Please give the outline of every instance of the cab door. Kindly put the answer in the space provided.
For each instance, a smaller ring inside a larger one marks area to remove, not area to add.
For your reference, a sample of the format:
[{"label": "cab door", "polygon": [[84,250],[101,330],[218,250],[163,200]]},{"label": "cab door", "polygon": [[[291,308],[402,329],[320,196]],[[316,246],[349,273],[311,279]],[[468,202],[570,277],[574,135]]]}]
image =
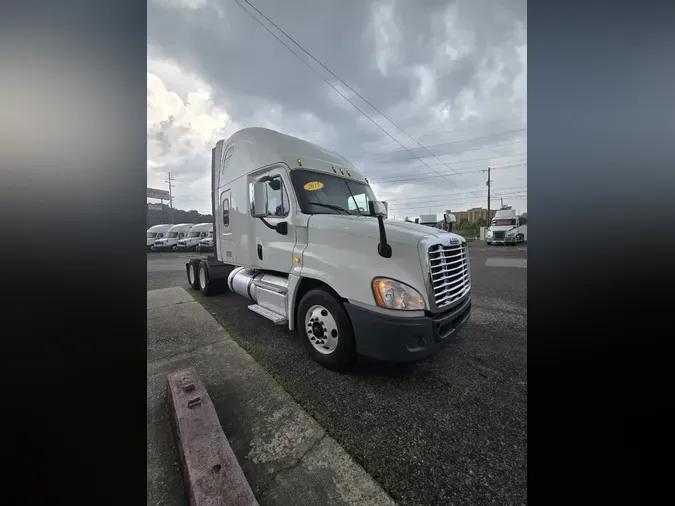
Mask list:
[{"label": "cab door", "polygon": [[[261,173],[256,173],[255,180],[269,177],[265,184],[267,193],[267,208],[263,219],[251,217],[253,229],[252,238],[254,238],[253,251],[253,256],[256,266],[261,269],[286,273],[290,272],[293,266],[293,252],[296,242],[296,230],[292,223],[292,217],[295,211],[294,207],[295,203],[289,198],[292,192],[288,175],[280,166]],[[287,234],[283,235],[273,229],[280,222],[287,222]],[[249,185],[249,213],[253,207],[253,180]]]}]

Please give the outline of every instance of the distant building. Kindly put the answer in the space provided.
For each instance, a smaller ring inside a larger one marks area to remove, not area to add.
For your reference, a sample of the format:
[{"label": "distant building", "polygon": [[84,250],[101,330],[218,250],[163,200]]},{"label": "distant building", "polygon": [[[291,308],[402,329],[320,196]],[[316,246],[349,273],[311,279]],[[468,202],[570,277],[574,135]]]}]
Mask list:
[{"label": "distant building", "polygon": [[[488,221],[488,213],[486,208],[477,207],[464,211],[456,211],[452,213],[456,216],[457,223],[461,223],[463,221],[467,221],[471,223],[477,222],[481,220]],[[491,209],[490,211],[491,219],[495,214],[497,209]]]}]

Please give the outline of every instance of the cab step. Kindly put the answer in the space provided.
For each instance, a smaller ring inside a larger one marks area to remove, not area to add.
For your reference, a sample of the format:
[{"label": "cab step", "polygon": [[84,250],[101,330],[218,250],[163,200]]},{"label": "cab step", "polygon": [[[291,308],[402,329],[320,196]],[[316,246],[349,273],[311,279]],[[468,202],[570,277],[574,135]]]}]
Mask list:
[{"label": "cab step", "polygon": [[287,318],[257,304],[248,305],[248,309],[270,320],[277,325],[282,325],[287,323]]}]

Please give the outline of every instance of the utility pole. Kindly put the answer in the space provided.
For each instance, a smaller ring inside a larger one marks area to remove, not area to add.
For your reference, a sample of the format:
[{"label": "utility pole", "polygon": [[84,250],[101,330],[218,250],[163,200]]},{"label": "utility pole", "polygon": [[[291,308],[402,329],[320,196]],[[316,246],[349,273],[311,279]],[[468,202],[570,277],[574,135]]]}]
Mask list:
[{"label": "utility pole", "polygon": [[501,206],[502,209],[504,206],[503,202],[503,198],[504,197],[500,198]]},{"label": "utility pole", "polygon": [[490,206],[491,202],[490,194],[491,186],[491,178],[490,180],[491,168],[489,167],[488,166],[487,171],[483,171],[483,172],[487,172],[487,179],[486,183],[488,191],[487,206],[487,223],[489,228],[491,221],[491,212],[490,214],[491,208]]},{"label": "utility pole", "polygon": [[171,173],[168,173],[168,179],[164,182],[168,183],[169,187],[170,199],[169,197],[170,207],[171,224],[174,224],[173,206],[172,193],[172,182],[176,180],[171,178]]}]

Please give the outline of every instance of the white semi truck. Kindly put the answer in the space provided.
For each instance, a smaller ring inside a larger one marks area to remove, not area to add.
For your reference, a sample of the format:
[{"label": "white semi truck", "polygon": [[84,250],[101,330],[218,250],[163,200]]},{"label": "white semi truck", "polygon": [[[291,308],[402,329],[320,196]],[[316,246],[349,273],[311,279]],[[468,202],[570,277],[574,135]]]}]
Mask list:
[{"label": "white semi truck", "polygon": [[194,224],[184,223],[173,225],[169,228],[164,237],[155,241],[154,248],[156,250],[168,250],[177,251],[179,241],[185,238]]},{"label": "white semi truck", "polygon": [[213,250],[214,243],[213,236],[213,225],[211,225],[206,237],[200,240],[200,241],[196,248],[197,251],[209,251]]},{"label": "white semi truck", "polygon": [[521,219],[516,213],[515,209],[501,209],[496,212],[494,217],[491,222],[490,226],[486,231],[486,239],[487,245],[496,244],[501,244],[505,245],[509,244],[513,245],[527,241],[527,225],[521,223]]},{"label": "white semi truck", "polygon": [[151,227],[147,230],[146,235],[146,246],[147,250],[154,251],[155,249],[155,242],[159,239],[163,238],[171,227],[171,224],[159,224]]},{"label": "white semi truck", "polygon": [[190,286],[208,296],[228,290],[250,300],[249,309],[276,324],[296,330],[311,356],[324,366],[342,370],[357,354],[387,361],[413,361],[430,355],[449,342],[469,319],[471,308],[471,280],[469,256],[465,240],[457,235],[415,224],[385,220],[386,207],[376,199],[366,177],[344,157],[303,140],[262,128],[246,128],[217,143],[212,152],[212,203],[214,223],[214,256],[190,259],[185,265]]},{"label": "white semi truck", "polygon": [[191,250],[196,249],[202,239],[206,238],[209,231],[213,227],[213,223],[198,223],[191,228],[185,237],[178,241],[177,246],[177,250]]}]

